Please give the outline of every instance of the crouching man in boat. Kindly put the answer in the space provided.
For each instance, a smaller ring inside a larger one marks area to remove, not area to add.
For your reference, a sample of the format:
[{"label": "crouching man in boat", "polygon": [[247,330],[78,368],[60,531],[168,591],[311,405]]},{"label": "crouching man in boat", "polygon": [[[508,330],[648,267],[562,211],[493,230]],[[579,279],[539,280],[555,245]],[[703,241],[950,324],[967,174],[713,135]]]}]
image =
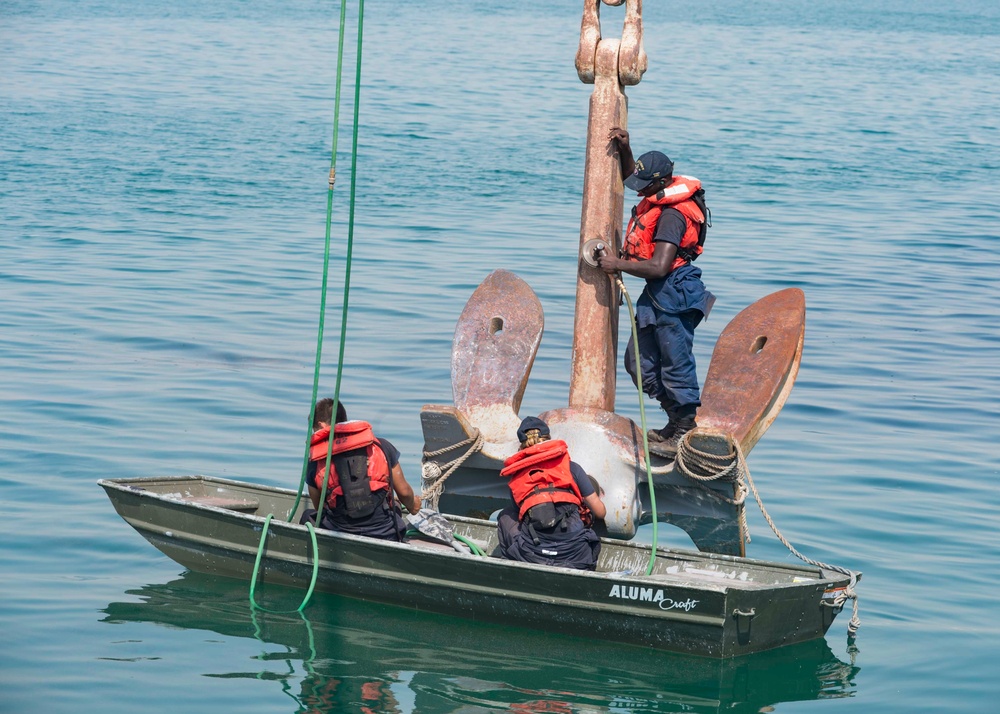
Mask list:
[{"label": "crouching man in boat", "polygon": [[[327,529],[382,539],[403,542],[408,527],[400,511],[399,502],[412,514],[420,510],[420,499],[406,481],[399,462],[399,452],[387,439],[375,437],[369,423],[362,421],[349,421],[343,403],[338,403],[329,474],[327,479],[327,459],[329,451],[333,400],[325,397],[316,403],[307,477],[309,492],[314,508],[318,510],[323,484],[326,478],[326,499],[320,526]],[[300,522],[315,522],[317,510],[307,509]]]},{"label": "crouching man in boat", "polygon": [[570,460],[565,441],[550,439],[550,429],[544,421],[535,417],[526,417],[517,431],[521,449],[506,460],[500,475],[508,478],[514,504],[501,512],[498,517],[498,533],[501,557],[518,561],[595,571],[601,544],[599,538],[591,526],[594,519],[604,519],[606,508],[589,477],[580,465]]}]

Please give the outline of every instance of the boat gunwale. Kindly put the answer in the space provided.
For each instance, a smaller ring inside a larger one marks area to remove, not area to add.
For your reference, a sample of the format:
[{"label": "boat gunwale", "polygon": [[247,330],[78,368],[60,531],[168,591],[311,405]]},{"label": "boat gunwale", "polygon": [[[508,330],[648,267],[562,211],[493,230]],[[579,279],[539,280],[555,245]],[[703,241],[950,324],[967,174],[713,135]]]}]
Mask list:
[{"label": "boat gunwale", "polygon": [[[329,541],[345,540],[370,547],[382,547],[410,552],[415,550],[432,555],[463,558],[487,567],[514,567],[563,576],[581,577],[632,585],[653,584],[695,588],[724,595],[730,590],[753,592],[765,590],[794,589],[822,584],[828,589],[838,586],[847,577],[821,568],[728,555],[656,547],[657,557],[684,562],[725,564],[807,576],[810,580],[801,582],[773,582],[763,583],[730,579],[684,578],[683,574],[661,573],[650,575],[609,571],[585,571],[490,557],[478,557],[456,551],[422,548],[411,544],[374,539],[364,536],[324,529],[315,529],[317,538]],[[167,485],[173,483],[194,482],[231,486],[237,489],[270,493],[278,497],[295,499],[296,492],[290,489],[245,481],[202,475],[135,477],[100,479],[97,483],[104,488],[154,499],[176,507],[211,512],[235,521],[246,521],[263,524],[267,516],[237,511],[196,501],[182,501],[170,495],[141,487],[142,483]],[[602,544],[617,549],[631,549],[648,554],[653,545],[601,537]],[[452,522],[479,528],[496,527],[493,521],[451,514],[443,514]],[[271,520],[269,527],[290,531],[296,535],[308,533],[307,525],[285,521]]]}]

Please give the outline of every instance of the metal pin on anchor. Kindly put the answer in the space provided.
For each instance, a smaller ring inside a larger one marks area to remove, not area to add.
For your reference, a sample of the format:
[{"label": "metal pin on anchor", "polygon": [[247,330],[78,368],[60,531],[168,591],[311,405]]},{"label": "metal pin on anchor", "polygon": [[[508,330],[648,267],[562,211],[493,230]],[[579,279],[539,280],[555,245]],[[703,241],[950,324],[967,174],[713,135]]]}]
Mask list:
[{"label": "metal pin on anchor", "polygon": [[584,243],[581,249],[583,260],[592,267],[598,267],[597,260],[600,254],[608,249],[608,244],[602,238],[595,238],[589,240]]}]

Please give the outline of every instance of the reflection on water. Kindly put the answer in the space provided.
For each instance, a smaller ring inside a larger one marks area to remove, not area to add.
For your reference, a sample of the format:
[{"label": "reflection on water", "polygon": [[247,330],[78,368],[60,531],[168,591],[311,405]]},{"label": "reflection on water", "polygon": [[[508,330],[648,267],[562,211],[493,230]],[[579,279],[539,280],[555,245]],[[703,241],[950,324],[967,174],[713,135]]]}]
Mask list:
[{"label": "reflection on water", "polygon": [[[302,616],[252,612],[245,583],[188,572],[177,580],[126,591],[138,601],[109,603],[104,623],[149,623],[190,630],[209,631],[231,638],[257,638],[263,650],[241,671],[205,673],[210,677],[273,680],[292,701],[293,712],[474,712],[500,709],[518,712],[636,711],[759,712],[781,702],[850,697],[856,692],[855,677],[860,668],[836,658],[824,639],[727,661],[693,657],[428,615],[408,610],[325,595],[317,596]],[[295,600],[295,592],[272,588],[270,597]]]}]

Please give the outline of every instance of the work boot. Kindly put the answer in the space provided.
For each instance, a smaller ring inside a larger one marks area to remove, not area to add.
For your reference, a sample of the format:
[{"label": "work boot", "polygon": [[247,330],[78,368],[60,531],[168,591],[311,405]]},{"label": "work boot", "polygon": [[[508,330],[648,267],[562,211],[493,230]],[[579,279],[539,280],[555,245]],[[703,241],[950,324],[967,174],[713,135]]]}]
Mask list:
[{"label": "work boot", "polygon": [[670,439],[676,429],[677,421],[670,421],[661,429],[651,429],[647,430],[647,437],[650,444],[664,442]]},{"label": "work boot", "polygon": [[694,418],[689,417],[672,422],[665,427],[663,431],[670,429],[669,437],[661,441],[650,441],[649,449],[651,453],[670,459],[675,459],[679,444],[684,435],[696,427],[697,425]]},{"label": "work boot", "polygon": [[661,402],[661,407],[667,415],[668,420],[666,425],[660,429],[651,429],[647,430],[647,438],[650,443],[659,442],[664,442],[670,439],[676,429],[676,425],[679,420],[679,416],[676,412],[676,405],[669,404]]}]

